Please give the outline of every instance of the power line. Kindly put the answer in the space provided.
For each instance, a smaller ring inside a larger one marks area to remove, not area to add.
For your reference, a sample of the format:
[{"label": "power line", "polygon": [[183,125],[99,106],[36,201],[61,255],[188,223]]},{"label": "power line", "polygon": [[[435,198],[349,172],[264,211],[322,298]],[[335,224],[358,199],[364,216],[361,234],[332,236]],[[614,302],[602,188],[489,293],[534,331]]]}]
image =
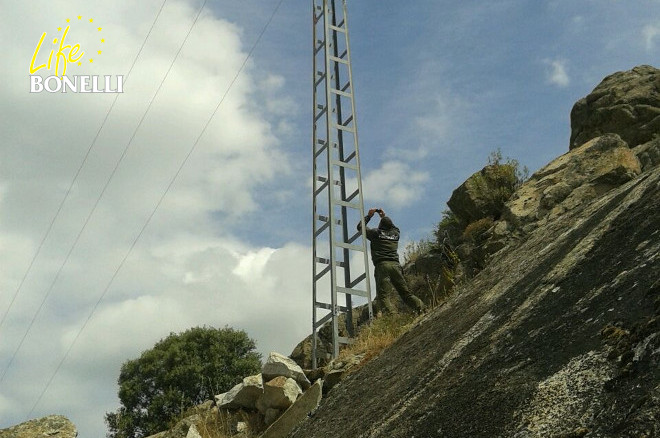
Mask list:
[{"label": "power line", "polygon": [[[63,208],[77,180],[109,117],[120,95],[116,94],[114,99],[105,116],[82,161],[73,177],[65,194],[59,206],[39,244],[36,251],[29,264],[27,269],[20,282],[11,300],[0,321],[0,328],[2,328],[6,318],[9,313],[31,270],[35,262],[41,251],[43,246]],[[167,0],[164,0],[148,32],[145,37],[139,50],[134,59],[130,68],[124,79],[124,83],[126,83],[162,11]]]},{"label": "power line", "polygon": [[140,230],[100,296],[85,321],[76,335],[35,403],[26,417],[30,418],[32,414],[51,385],[70,353],[112,285],[114,281],[157,211],[168,193],[173,186],[198,144],[220,107],[231,90],[244,69],[247,63],[281,6],[284,0],[279,1],[245,58],[243,62],[214,109],[185,157],[164,191],[150,214]]},{"label": "power line", "polygon": [[49,287],[40,304],[18,346],[14,352],[8,364],[0,377],[0,382],[2,382],[12,364],[25,341],[44,305],[47,299],[54,287],[83,233],[89,223],[99,204],[127,153],[138,131],[145,119],[147,114],[161,89],[188,38],[202,11],[207,1],[205,0],[194,19],[184,39],[176,53],[166,73],[160,83],[156,91],[150,100],[148,105],[139,121],[123,151],[94,204],[83,225],[77,235],[68,251],[66,256]]}]

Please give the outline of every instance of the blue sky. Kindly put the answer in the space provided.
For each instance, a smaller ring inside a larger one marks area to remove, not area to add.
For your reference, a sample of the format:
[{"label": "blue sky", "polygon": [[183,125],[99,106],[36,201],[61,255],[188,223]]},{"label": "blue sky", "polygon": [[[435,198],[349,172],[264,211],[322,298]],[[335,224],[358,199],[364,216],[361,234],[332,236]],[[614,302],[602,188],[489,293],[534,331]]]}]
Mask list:
[{"label": "blue sky", "polygon": [[[209,1],[156,97],[157,90],[202,3],[198,0],[168,0],[120,96],[41,249],[40,244],[115,96],[29,93],[28,66],[37,41],[44,30],[51,37],[66,18],[80,15],[102,25],[107,45],[93,64],[71,68],[70,74],[126,75],[163,0],[101,2],[77,0],[16,2],[1,0],[0,35],[6,47],[0,91],[0,294],[0,372],[0,429],[41,414],[64,413],[78,425],[81,436],[104,436],[103,413],[118,408],[116,380],[122,362],[138,355],[166,335],[197,325],[231,326],[246,330],[257,342],[260,351],[289,353],[311,328],[311,2],[285,0],[201,138],[200,132],[238,71],[279,1],[272,0]],[[568,150],[570,110],[575,101],[589,93],[606,75],[642,64],[656,64],[660,50],[660,0],[485,1],[348,1],[354,79],[366,207],[382,206],[402,230],[405,242],[429,236],[454,188],[485,164],[489,153],[497,149],[534,171]],[[89,48],[98,31],[74,19],[70,36]],[[196,148],[141,236],[135,240],[196,139]],[[127,145],[126,154],[102,196],[102,190]],[[151,98],[154,103],[136,130]]]},{"label": "blue sky", "polygon": [[[415,200],[388,205],[387,198],[365,199],[367,204],[382,205],[407,230],[411,239],[425,238],[438,220],[453,189],[485,164],[489,154],[497,149],[534,171],[568,150],[570,131],[569,112],[576,101],[590,92],[606,75],[642,64],[655,64],[658,52],[659,1],[624,2],[620,1],[508,1],[490,2],[468,1],[453,5],[448,2],[418,1],[402,6],[400,2],[380,1],[377,6],[368,2],[349,2],[351,42],[362,160],[365,174],[376,172],[387,162],[396,161],[427,175],[428,179],[414,188]],[[310,11],[303,7],[278,14],[267,37],[257,50],[291,83],[305,84],[287,89],[301,106],[296,136],[286,148],[295,162],[298,175],[306,173],[309,163],[298,151],[309,143],[309,85],[309,29],[301,30],[290,23],[307,21]],[[294,212],[307,207],[308,196],[301,192]],[[300,56],[284,56],[275,46],[285,47]],[[310,224],[297,221],[298,215],[286,219],[307,230]],[[289,229],[284,233],[295,240],[299,230]],[[249,223],[258,226],[260,217]],[[269,238],[256,233],[257,239]]]}]

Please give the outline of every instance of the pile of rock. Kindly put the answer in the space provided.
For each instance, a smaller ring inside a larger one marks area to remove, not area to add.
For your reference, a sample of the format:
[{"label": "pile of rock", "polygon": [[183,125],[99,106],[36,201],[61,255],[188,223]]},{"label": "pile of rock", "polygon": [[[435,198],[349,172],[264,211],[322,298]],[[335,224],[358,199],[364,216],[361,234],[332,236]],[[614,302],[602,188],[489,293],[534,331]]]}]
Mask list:
[{"label": "pile of rock", "polygon": [[270,425],[282,415],[311,385],[301,368],[291,359],[278,353],[272,352],[263,366],[260,374],[246,377],[229,391],[215,397],[216,404],[219,409],[236,409],[255,410],[262,414],[266,425]]},{"label": "pile of rock", "polygon": [[209,401],[192,409],[187,417],[178,422],[172,429],[154,435],[148,438],[201,438],[203,429],[209,424],[222,423],[224,432],[233,438],[244,438],[261,432],[260,438],[272,438],[285,436],[297,425],[307,417],[309,413],[316,409],[321,401],[323,381],[319,380],[312,385],[303,371],[292,359],[275,352],[271,352],[260,374],[245,377],[243,381],[225,393],[215,396],[215,401]]}]

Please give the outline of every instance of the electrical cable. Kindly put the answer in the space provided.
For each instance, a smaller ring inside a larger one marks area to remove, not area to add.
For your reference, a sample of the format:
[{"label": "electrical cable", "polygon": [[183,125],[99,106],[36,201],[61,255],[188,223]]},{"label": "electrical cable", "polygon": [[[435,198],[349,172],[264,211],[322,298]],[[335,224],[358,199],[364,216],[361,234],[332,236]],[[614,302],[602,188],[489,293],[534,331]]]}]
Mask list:
[{"label": "electrical cable", "polygon": [[[20,282],[11,300],[0,321],[0,330],[4,324],[5,320],[22,288],[35,262],[41,251],[43,246],[62,210],[64,205],[70,194],[100,135],[119,97],[119,93],[117,93],[103,120],[83,158],[59,206],[38,246],[36,251],[29,264],[27,269]],[[125,85],[131,73],[163,9],[167,0],[164,0],[147,34],[124,79]]]},{"label": "electrical cable", "polygon": [[99,204],[127,153],[138,131],[145,119],[147,114],[161,89],[181,51],[191,33],[194,26],[198,20],[201,13],[208,0],[205,0],[199,10],[184,39],[170,65],[137,125],[134,131],[115,166],[107,180],[93,207],[87,217],[82,227],[78,233],[65,258],[58,270],[29,325],[18,346],[14,352],[8,364],[0,377],[0,383],[4,380],[5,376],[23,345],[36,320],[68,261],[83,233],[89,223]]},{"label": "electrical cable", "polygon": [[112,285],[115,279],[130,255],[168,193],[176,181],[185,165],[195,150],[199,142],[202,137],[238,78],[244,69],[247,63],[281,6],[284,0],[280,0],[252,46],[239,69],[227,88],[185,157],[147,219],[140,230],[97,301],[89,315],[74,338],[39,397],[31,409],[27,417],[29,418],[32,414],[51,385],[62,366],[68,357],[74,346]]}]

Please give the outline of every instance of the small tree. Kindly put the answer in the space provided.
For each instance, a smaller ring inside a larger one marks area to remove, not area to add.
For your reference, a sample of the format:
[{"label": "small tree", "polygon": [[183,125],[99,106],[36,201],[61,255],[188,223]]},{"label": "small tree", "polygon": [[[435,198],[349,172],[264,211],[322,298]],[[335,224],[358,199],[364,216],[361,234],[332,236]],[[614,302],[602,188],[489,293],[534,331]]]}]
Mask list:
[{"label": "small tree", "polygon": [[217,394],[227,391],[244,377],[259,372],[262,357],[255,350],[255,342],[243,331],[239,331],[226,327],[222,329],[196,327],[179,334],[171,334],[136,359],[129,360],[123,364],[118,381],[121,407],[115,412],[107,413],[105,419],[109,429],[108,438],[140,438],[152,435],[168,428],[172,420],[189,408],[212,398]]}]

